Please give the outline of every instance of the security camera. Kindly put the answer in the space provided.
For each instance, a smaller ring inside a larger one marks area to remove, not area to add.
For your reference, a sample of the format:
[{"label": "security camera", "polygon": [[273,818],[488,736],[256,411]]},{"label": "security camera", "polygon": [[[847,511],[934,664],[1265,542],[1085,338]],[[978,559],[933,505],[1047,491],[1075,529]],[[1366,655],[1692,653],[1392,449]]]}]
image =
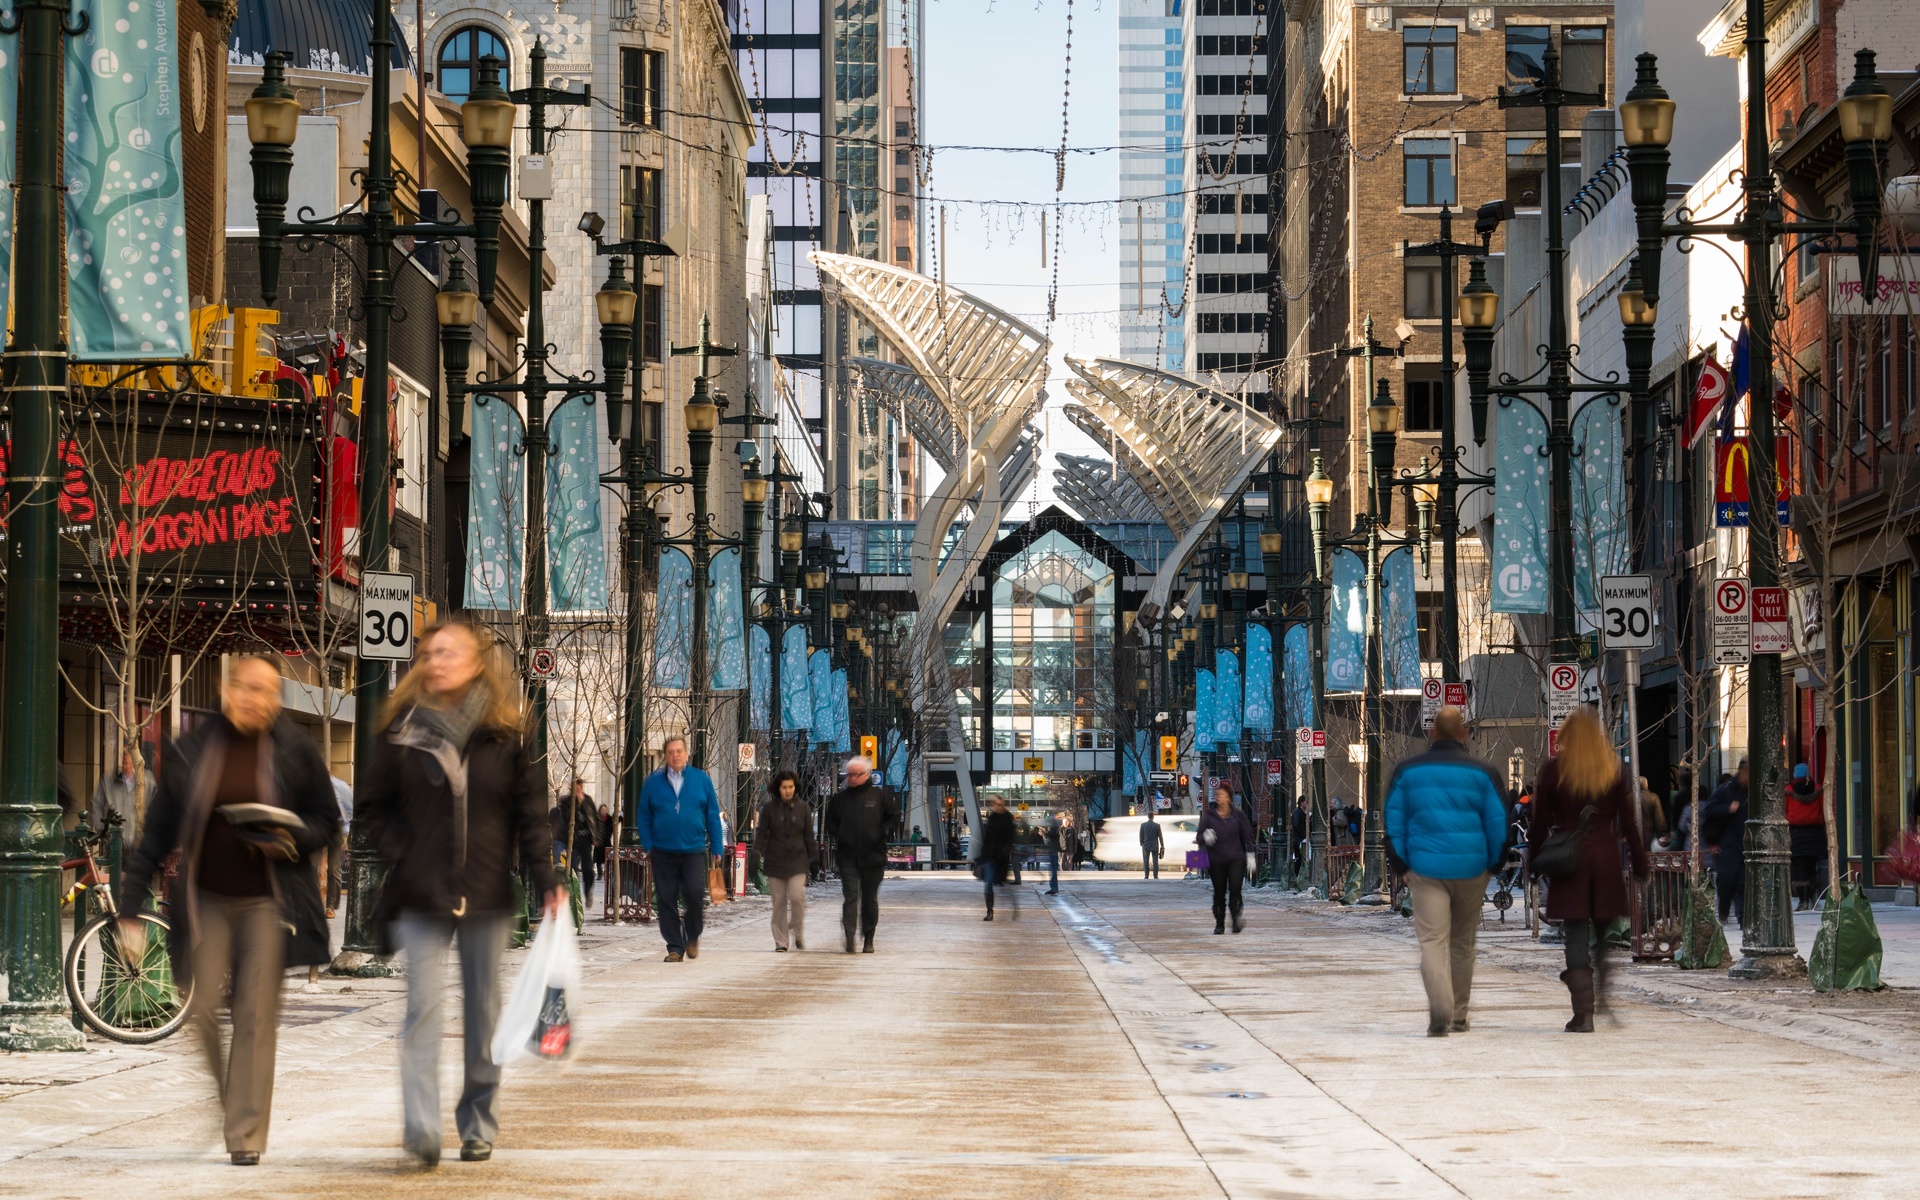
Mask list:
[{"label": "security camera", "polygon": [[578,230],[597,240],[602,236],[605,228],[605,219],[595,211],[585,211],[581,216],[577,226]]}]

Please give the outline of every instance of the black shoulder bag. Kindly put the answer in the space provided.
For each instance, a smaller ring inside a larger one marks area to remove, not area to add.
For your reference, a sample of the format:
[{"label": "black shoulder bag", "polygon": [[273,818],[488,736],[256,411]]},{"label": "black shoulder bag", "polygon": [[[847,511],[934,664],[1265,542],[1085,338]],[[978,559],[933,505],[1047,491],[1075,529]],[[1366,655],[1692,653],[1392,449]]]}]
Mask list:
[{"label": "black shoulder bag", "polygon": [[1551,879],[1565,878],[1577,872],[1580,866],[1580,845],[1587,832],[1595,810],[1593,804],[1583,808],[1578,826],[1573,831],[1557,831],[1549,835],[1530,859],[1530,869],[1534,875]]}]

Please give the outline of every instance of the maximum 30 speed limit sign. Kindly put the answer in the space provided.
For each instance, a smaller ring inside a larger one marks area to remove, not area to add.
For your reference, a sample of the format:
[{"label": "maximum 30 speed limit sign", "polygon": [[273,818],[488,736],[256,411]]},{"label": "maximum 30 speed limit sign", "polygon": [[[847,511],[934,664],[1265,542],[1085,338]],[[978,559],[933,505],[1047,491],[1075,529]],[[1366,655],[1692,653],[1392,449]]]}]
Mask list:
[{"label": "maximum 30 speed limit sign", "polygon": [[367,572],[361,578],[361,619],[359,656],[366,659],[408,661],[413,658],[414,628],[414,578],[409,574]]},{"label": "maximum 30 speed limit sign", "polygon": [[1605,650],[1648,650],[1653,648],[1653,618],[1652,581],[1649,575],[1602,576],[1601,582],[1601,631]]}]

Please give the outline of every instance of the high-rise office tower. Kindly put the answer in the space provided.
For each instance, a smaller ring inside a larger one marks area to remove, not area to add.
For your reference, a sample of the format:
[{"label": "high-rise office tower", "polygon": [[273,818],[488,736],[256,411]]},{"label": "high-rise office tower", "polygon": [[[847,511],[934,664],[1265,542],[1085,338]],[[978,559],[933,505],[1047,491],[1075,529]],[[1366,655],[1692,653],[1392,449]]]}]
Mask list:
[{"label": "high-rise office tower", "polygon": [[1245,374],[1261,356],[1268,311],[1267,231],[1268,195],[1266,140],[1267,104],[1266,0],[1181,0],[1183,36],[1189,67],[1184,83],[1186,148],[1181,188],[1190,198],[1187,253],[1191,264],[1190,301],[1181,314],[1188,373],[1200,378],[1216,371],[1223,378]]},{"label": "high-rise office tower", "polygon": [[1176,313],[1184,293],[1185,221],[1189,210],[1180,195],[1186,164],[1186,62],[1181,0],[1121,0],[1119,14],[1120,196],[1120,357],[1174,371],[1185,369],[1185,332],[1180,320],[1169,313],[1168,304]]}]

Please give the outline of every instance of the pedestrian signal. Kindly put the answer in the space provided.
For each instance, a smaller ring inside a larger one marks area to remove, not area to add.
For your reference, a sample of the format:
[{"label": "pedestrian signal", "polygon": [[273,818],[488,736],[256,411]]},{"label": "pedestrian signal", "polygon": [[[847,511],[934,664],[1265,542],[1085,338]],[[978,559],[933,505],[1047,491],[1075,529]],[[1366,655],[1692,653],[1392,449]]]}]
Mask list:
[{"label": "pedestrian signal", "polygon": [[1159,767],[1161,771],[1177,771],[1178,759],[1178,736],[1161,736],[1160,741]]}]

